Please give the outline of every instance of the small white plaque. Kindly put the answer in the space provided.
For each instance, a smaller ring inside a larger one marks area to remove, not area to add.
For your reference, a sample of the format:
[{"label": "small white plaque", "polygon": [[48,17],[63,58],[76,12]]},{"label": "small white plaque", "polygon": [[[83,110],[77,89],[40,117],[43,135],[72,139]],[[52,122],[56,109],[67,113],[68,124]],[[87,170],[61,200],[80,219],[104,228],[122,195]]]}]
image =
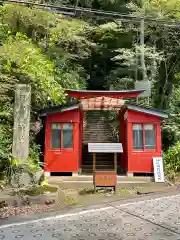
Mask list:
[{"label": "small white plaque", "polygon": [[154,172],[155,182],[164,182],[164,172],[163,165],[163,161],[162,157],[155,157],[153,158],[153,162]]}]

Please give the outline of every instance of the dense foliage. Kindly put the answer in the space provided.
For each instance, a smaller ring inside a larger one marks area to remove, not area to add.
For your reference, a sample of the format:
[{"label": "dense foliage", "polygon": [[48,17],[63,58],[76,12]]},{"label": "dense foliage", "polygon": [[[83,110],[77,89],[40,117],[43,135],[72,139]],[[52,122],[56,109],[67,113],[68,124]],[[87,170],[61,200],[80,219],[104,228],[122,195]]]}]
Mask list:
[{"label": "dense foliage", "polygon": [[[0,82],[0,167],[2,167],[5,159],[10,157],[11,150],[12,136],[14,87],[16,83],[29,83],[32,87],[32,115],[40,108],[49,104],[59,104],[66,100],[64,88],[84,89],[133,89],[136,80],[142,80],[142,69],[140,63],[140,56],[142,49],[139,45],[140,41],[140,26],[136,22],[125,23],[111,19],[91,19],[83,15],[80,19],[73,19],[57,14],[35,8],[19,5],[6,4],[0,7],[0,67],[1,71]],[[163,109],[170,114],[170,119],[163,124],[164,148],[166,150],[180,140],[180,44],[180,29],[175,27],[166,26],[166,21],[180,20],[180,0],[147,0],[143,1],[97,0],[78,1],[68,0],[63,0],[59,3],[71,6],[75,4],[81,7],[91,7],[100,10],[115,11],[137,15],[143,15],[164,21],[162,25],[157,22],[145,23],[145,78],[151,82],[152,88],[152,96],[147,99],[140,99],[140,102],[154,107]],[[57,0],[38,0],[37,3],[45,3],[58,4]]]},{"label": "dense foliage", "polygon": [[180,166],[180,142],[177,142],[174,146],[169,148],[165,154],[164,159],[165,165],[165,169],[166,173],[169,177],[172,180],[176,180],[176,178],[179,178]]},{"label": "dense foliage", "polygon": [[38,109],[47,105],[49,101],[53,104],[63,103],[65,100],[64,88],[85,88],[86,84],[86,74],[79,62],[78,55],[83,62],[88,56],[93,46],[83,34],[83,30],[87,31],[88,24],[82,21],[75,20],[73,21],[65,19],[58,15],[35,9],[31,9],[18,5],[6,5],[0,7],[0,65],[1,69],[0,84],[0,166],[2,170],[7,159],[11,157],[12,137],[13,115],[14,87],[16,83],[27,83],[31,84],[32,90],[32,119],[34,114]]}]

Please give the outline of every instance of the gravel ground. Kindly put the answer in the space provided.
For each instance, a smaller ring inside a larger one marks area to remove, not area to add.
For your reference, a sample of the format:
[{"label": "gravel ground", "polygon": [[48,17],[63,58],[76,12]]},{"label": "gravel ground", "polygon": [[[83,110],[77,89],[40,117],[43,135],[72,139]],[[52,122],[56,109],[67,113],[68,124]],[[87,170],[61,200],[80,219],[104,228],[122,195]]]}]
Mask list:
[{"label": "gravel ground", "polygon": [[56,204],[49,205],[43,204],[45,205],[35,205],[31,206],[15,207],[11,206],[5,207],[1,209],[0,210],[0,217],[1,219],[10,217],[11,216],[27,214],[37,213],[42,212],[46,212],[51,211],[52,208],[56,206]]},{"label": "gravel ground", "polygon": [[[31,214],[36,213],[40,213],[53,211],[63,209],[68,206],[76,205],[79,206],[85,206],[106,202],[110,202],[120,200],[120,198],[129,198],[137,195],[135,193],[137,189],[122,189],[124,188],[120,189],[118,193],[114,195],[113,192],[103,189],[99,190],[96,194],[90,193],[92,189],[84,191],[86,190],[83,189],[85,194],[82,194],[78,195],[78,190],[76,189],[72,189],[66,190],[66,194],[68,198],[67,200],[66,198],[66,203],[60,204],[59,201],[55,203],[51,202],[50,204],[44,204],[45,201],[41,199],[40,203],[34,204],[28,206],[14,207],[10,203],[8,207],[0,208],[0,219],[4,219],[12,216],[23,215]],[[143,188],[141,189],[137,188],[142,192],[144,192],[148,190],[156,192],[159,189],[149,188]],[[173,188],[169,188],[165,187],[164,191],[170,192],[176,190]],[[161,191],[163,190],[161,187]]]}]

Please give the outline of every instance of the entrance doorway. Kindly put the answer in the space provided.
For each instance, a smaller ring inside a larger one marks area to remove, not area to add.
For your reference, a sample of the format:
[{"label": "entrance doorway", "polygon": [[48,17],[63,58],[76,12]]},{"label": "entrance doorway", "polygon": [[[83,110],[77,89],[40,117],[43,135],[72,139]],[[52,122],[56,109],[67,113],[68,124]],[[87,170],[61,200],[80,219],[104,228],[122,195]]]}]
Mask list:
[{"label": "entrance doorway", "polygon": [[[118,112],[114,111],[91,110],[91,111],[84,112],[83,134],[83,138],[82,161],[82,173],[85,174],[92,174],[93,172],[93,162],[92,153],[88,153],[88,143],[118,143],[119,141],[119,132],[120,126],[118,116]],[[114,166],[114,154],[112,153],[98,153],[96,156],[96,162],[97,160],[96,168],[100,170],[113,170]],[[120,172],[120,156],[118,153],[118,160],[117,164],[118,172]]]}]

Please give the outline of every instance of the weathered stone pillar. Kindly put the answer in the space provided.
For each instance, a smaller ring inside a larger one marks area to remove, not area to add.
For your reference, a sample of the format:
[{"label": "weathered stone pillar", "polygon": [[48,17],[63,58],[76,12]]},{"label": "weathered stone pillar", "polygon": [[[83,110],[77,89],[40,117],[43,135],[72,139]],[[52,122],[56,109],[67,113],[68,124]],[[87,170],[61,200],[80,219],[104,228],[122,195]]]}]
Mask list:
[{"label": "weathered stone pillar", "polygon": [[29,151],[29,139],[30,119],[30,112],[31,92],[31,87],[30,85],[22,84],[18,84],[16,87],[15,92],[14,113],[14,119],[13,138],[12,155],[13,159],[23,160],[25,164],[26,161],[27,163]]}]

